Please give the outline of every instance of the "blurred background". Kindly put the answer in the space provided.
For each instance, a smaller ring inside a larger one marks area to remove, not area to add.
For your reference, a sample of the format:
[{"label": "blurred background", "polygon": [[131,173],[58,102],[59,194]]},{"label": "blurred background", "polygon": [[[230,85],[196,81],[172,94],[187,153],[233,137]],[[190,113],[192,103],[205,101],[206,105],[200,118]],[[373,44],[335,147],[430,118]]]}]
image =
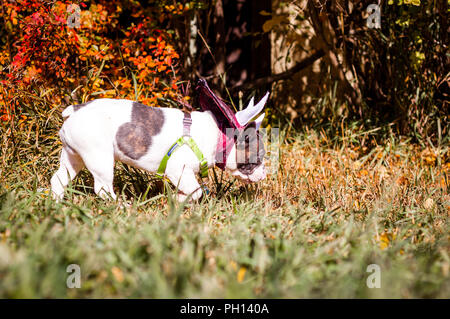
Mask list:
[{"label": "blurred background", "polygon": [[[407,135],[420,142],[437,138],[448,134],[449,99],[448,1],[395,0],[383,1],[264,0],[168,1],[54,1],[32,0],[14,1],[2,0],[0,36],[0,114],[2,123],[30,123],[49,110],[102,97],[130,98],[147,104],[178,107],[187,101],[195,106],[193,85],[198,78],[205,77],[217,93],[238,108],[254,95],[260,97],[267,89],[271,94],[266,125],[324,125],[339,128],[345,123],[356,123],[362,128],[385,127],[397,134]],[[372,3],[381,15],[377,26],[376,11],[367,10]]]},{"label": "blurred background", "polygon": [[[379,1],[285,0],[146,1],[114,0],[69,1],[43,0],[0,0],[0,298],[120,297],[203,298],[450,298],[450,242],[448,220],[450,210],[449,31],[449,0],[395,0]],[[117,162],[113,182],[119,201],[103,201],[94,194],[92,175],[84,169],[67,189],[64,202],[56,203],[49,194],[49,180],[59,166],[61,113],[66,106],[104,97],[133,99],[153,107],[196,108],[195,82],[204,77],[212,89],[238,111],[254,96],[258,100],[267,91],[271,91],[263,127],[279,129],[279,141],[272,141],[274,171],[258,184],[246,185],[217,169],[210,169],[206,183],[211,192],[199,202],[181,206],[174,202],[175,186],[158,187],[153,175]],[[66,285],[71,263],[81,266],[81,289],[72,289]],[[381,267],[381,288],[374,289],[367,284],[369,264]]]}]

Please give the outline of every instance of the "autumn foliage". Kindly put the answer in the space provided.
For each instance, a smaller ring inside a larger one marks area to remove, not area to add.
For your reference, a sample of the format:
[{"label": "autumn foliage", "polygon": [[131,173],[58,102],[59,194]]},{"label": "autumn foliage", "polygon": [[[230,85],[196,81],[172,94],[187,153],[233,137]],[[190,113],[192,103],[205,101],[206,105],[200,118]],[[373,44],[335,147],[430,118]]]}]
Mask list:
[{"label": "autumn foliage", "polygon": [[168,19],[174,16],[182,15],[190,10],[190,4],[159,1],[155,4],[143,6],[137,1],[104,0],[79,2],[61,1],[23,0],[15,1],[3,0],[0,14],[5,27],[1,29],[0,72],[1,85],[0,98],[0,115],[3,122],[17,119],[25,122],[27,117],[23,109],[35,100],[44,100],[49,107],[85,102],[94,98],[109,97],[135,99],[149,105],[155,105],[162,101],[175,99],[178,95],[179,71],[178,62],[180,57],[173,44],[174,40],[170,29],[166,28]]}]

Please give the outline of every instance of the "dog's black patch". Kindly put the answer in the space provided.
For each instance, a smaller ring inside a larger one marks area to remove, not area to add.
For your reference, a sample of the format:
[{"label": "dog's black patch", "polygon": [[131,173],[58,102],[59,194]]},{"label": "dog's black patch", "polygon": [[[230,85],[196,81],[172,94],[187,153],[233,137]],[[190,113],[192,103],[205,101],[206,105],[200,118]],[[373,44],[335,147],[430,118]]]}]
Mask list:
[{"label": "dog's black patch", "polygon": [[236,152],[237,167],[240,172],[246,175],[252,174],[256,168],[262,164],[265,153],[264,144],[261,136],[259,132],[256,128],[253,121],[246,129],[235,136]]},{"label": "dog's black patch", "polygon": [[164,115],[161,109],[147,106],[133,101],[132,107],[131,122],[128,122],[120,126],[116,134],[116,140],[119,148],[125,155],[134,160],[137,160],[146,154],[152,143],[152,137],[160,133],[161,130],[164,123]]}]

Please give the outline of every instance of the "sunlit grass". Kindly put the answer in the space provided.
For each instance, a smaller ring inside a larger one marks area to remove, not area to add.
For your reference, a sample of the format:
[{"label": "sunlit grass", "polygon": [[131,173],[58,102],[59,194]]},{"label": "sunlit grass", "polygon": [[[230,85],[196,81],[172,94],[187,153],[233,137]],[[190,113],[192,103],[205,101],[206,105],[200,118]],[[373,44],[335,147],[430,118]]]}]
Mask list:
[{"label": "sunlit grass", "polygon": [[[338,137],[332,137],[323,130],[306,130],[302,133],[288,133],[281,148],[278,170],[258,185],[243,185],[236,181],[225,195],[217,196],[211,172],[209,186],[213,193],[200,202],[183,206],[174,202],[169,188],[164,193],[148,174],[117,164],[115,187],[121,198],[119,202],[103,201],[93,194],[91,176],[85,171],[76,179],[67,192],[65,201],[56,204],[48,195],[49,180],[57,165],[59,143],[51,135],[36,137],[33,130],[17,132],[22,138],[14,151],[11,137],[6,130],[2,136],[2,163],[0,175],[0,297],[151,297],[250,298],[254,297],[287,298],[309,297],[352,298],[435,297],[447,299],[450,295],[449,266],[449,224],[450,199],[448,192],[450,168],[448,142],[420,147],[400,138],[388,138],[377,142],[372,133],[347,129]],[[81,266],[81,289],[66,288],[66,267],[73,263]],[[367,268],[371,263],[381,266],[381,289],[370,289],[366,286]],[[55,132],[59,124],[55,122],[48,132]]]}]

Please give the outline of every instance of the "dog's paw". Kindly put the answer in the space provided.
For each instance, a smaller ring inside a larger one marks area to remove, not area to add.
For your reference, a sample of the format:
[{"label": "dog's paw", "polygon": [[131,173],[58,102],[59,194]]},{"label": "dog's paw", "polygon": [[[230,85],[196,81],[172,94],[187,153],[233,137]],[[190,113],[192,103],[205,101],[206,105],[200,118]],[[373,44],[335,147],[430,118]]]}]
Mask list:
[{"label": "dog's paw", "polygon": [[[185,200],[189,197],[188,196],[181,192],[178,192],[176,198],[177,202],[181,203],[187,201]],[[191,198],[190,200],[192,200]]]},{"label": "dog's paw", "polygon": [[179,203],[185,202],[187,199],[189,203],[190,202],[196,201],[198,200],[202,197],[203,193],[201,187],[190,195],[187,195],[182,192],[178,192],[176,198]]},{"label": "dog's paw", "polygon": [[120,197],[117,201],[118,206],[122,209],[124,210],[128,209],[132,207],[132,205],[131,201],[128,201],[121,198]]}]

